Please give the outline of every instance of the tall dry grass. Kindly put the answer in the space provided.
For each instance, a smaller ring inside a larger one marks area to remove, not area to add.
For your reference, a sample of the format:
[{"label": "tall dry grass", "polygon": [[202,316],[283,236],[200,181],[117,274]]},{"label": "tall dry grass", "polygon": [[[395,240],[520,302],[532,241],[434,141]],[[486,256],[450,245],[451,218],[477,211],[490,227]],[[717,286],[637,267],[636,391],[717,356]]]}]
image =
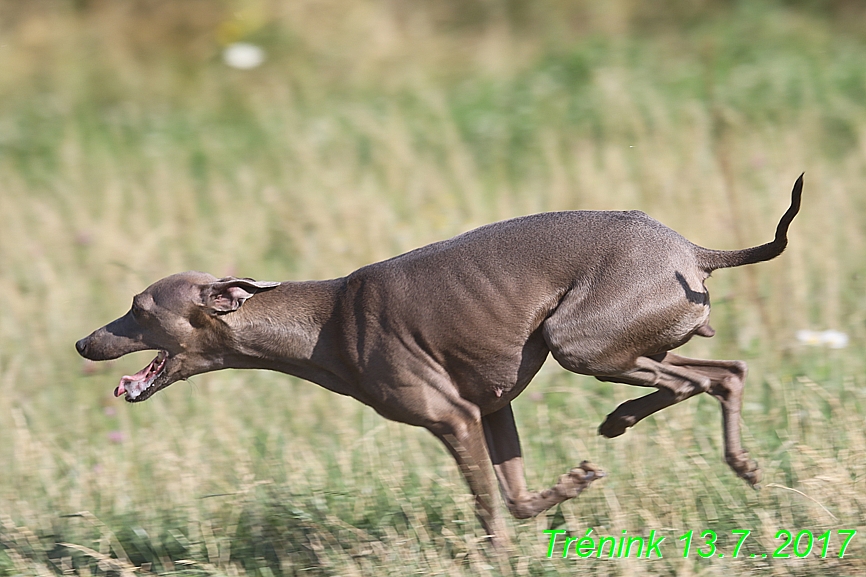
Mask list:
[{"label": "tall dry grass", "polygon": [[[731,529],[751,529],[746,554],[773,552],[778,531],[864,529],[864,284],[866,75],[861,41],[847,32],[857,24],[773,4],[705,2],[701,12],[670,10],[671,22],[645,13],[637,2],[507,4],[432,3],[424,9],[383,2],[151,3],[0,4],[0,274],[4,295],[0,324],[0,463],[0,572],[9,575],[63,573],[310,574],[649,574],[856,574],[865,570],[862,534],[855,536],[844,558],[811,555],[804,559],[682,558],[680,534],[714,528],[724,553],[732,551]],[[231,372],[199,376],[133,408],[110,397],[115,380],[147,363],[145,352],[102,366],[81,363],[71,344],[127,309],[131,296],[159,277],[187,268],[270,279],[326,278],[497,219],[544,210],[640,208],[704,246],[731,248],[769,240],[797,174],[807,171],[804,205],[783,258],[751,268],[718,272],[710,282],[717,338],[687,344],[685,355],[747,359],[752,369],[743,417],[746,444],[765,469],[764,489],[753,493],[722,463],[717,405],[702,397],[663,412],[617,440],[601,440],[594,431],[613,406],[641,392],[585,379],[548,364],[515,406],[526,452],[528,483],[540,488],[586,457],[610,473],[585,494],[540,518],[512,523],[518,547],[513,559],[496,558],[483,544],[467,492],[450,457],[426,432],[386,422],[356,403],[279,374]],[[653,529],[666,536],[663,560],[547,559],[545,528],[565,527],[574,535],[644,535]],[[230,71],[218,58],[222,44],[243,38],[268,49],[268,63],[253,72]],[[802,328],[843,330],[852,338],[846,350],[811,349],[795,342]]]}]

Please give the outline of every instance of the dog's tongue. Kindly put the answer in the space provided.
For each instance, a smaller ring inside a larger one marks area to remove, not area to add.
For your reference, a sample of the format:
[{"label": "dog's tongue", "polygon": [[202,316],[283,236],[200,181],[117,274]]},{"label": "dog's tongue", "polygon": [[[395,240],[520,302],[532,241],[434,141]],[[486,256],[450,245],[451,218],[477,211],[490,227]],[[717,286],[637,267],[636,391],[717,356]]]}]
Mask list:
[{"label": "dog's tongue", "polygon": [[130,376],[126,375],[122,377],[119,384],[114,391],[115,397],[119,397],[125,393],[132,399],[137,398],[152,382],[164,367],[167,356],[167,351],[159,351],[154,359],[144,368],[135,374]]},{"label": "dog's tongue", "polygon": [[147,366],[132,376],[123,376],[121,379],[119,384],[114,391],[114,396],[119,397],[129,390],[129,387],[137,383],[140,384],[145,381],[148,373],[152,367],[152,363]]}]

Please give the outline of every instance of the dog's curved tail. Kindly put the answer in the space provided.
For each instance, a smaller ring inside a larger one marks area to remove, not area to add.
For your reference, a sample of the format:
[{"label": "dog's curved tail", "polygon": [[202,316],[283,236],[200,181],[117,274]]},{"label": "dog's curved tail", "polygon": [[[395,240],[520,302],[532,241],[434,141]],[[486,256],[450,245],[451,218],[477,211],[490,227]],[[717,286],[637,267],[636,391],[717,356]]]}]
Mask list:
[{"label": "dog's curved tail", "polygon": [[803,184],[803,175],[802,173],[795,183],[793,188],[790,206],[781,218],[777,227],[774,240],[768,243],[754,247],[737,250],[715,250],[698,247],[696,253],[698,266],[708,272],[722,268],[734,267],[761,262],[773,259],[781,254],[787,246],[787,232],[790,224],[799,211]]}]

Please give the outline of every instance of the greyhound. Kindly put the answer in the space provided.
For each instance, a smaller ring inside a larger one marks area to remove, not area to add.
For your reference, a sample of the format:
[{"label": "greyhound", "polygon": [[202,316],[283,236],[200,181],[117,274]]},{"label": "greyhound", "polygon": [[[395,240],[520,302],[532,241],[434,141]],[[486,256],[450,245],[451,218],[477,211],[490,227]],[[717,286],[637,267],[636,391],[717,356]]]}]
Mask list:
[{"label": "greyhound", "polygon": [[476,513],[495,546],[509,543],[505,520],[497,505],[496,479],[508,510],[515,518],[529,518],[577,495],[605,473],[586,461],[564,475],[549,489],[535,493],[526,488],[520,444],[511,406],[551,354],[565,369],[601,380],[658,389],[652,393],[620,404],[599,427],[599,434],[611,439],[655,412],[706,391],[721,403],[726,462],[744,481],[757,486],[761,471],[741,445],[739,418],[747,368],[745,362],[691,359],[670,352],[696,335],[710,337],[715,333],[708,323],[710,304],[704,282],[713,270],[761,262],[778,257],[787,245],[787,229],[799,210],[804,175],[794,185],[791,203],[777,226],[774,241],[756,247],[730,251],[703,249],[640,211],[574,211],[542,213],[494,223],[360,269],[340,279],[299,282],[261,282],[246,278],[218,278],[202,272],[182,272],[159,280],[134,297],[129,312],[75,343],[83,357],[100,362],[145,349],[159,351],[153,361],[138,373],[122,377],[113,394],[138,403],[175,382],[202,373],[229,368],[273,370],[300,377],[369,405],[385,418],[426,428],[442,441],[454,457],[475,499]]}]

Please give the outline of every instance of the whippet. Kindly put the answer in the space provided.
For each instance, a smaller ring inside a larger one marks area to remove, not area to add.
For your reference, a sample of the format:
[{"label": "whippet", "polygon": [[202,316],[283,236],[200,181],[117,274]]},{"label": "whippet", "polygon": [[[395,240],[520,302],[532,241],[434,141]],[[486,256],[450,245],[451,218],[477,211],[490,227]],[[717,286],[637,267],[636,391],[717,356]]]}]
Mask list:
[{"label": "whippet", "polygon": [[712,270],[766,261],[781,254],[787,243],[787,229],[800,207],[802,174],[793,187],[791,206],[780,220],[773,241],[757,247],[728,251],[703,249],[641,212],[577,211],[544,213],[497,222],[360,269],[340,279],[302,282],[262,282],[240,278],[217,278],[201,272],[184,272],[159,280],[134,297],[130,312],[76,343],[79,353],[90,360],[106,360],[144,349],[158,350],[155,360],[139,372],[122,378],[114,393],[130,402],[142,402],[176,381],[201,373],[228,368],[267,369],[294,375],[365,403],[386,418],[428,429],[448,447],[475,497],[477,515],[496,544],[508,542],[504,518],[496,504],[496,478],[508,509],[517,518],[528,518],[575,496],[605,473],[586,462],[560,477],[554,486],[538,493],[527,490],[511,402],[524,390],[550,353],[566,369],[603,380],[658,389],[648,395],[621,403],[598,428],[601,435],[614,438],[650,414],[706,391],[721,402],[726,461],[738,475],[754,486],[760,480],[760,470],[741,445],[739,419],[747,367],[744,362],[690,359],[669,352],[696,335],[711,337],[709,297],[704,284]]}]

